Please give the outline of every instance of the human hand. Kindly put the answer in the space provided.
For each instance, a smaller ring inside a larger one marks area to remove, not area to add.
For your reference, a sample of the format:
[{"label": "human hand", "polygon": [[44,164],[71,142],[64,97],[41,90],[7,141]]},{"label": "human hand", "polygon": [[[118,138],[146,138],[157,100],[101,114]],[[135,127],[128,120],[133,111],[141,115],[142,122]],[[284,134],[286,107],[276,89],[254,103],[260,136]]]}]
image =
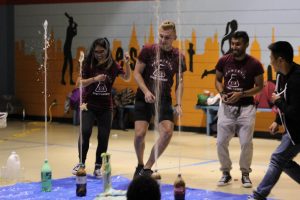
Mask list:
[{"label": "human hand", "polygon": [[242,96],[242,92],[231,92],[227,94],[227,103],[236,103]]},{"label": "human hand", "polygon": [[94,77],[93,76],[93,81],[97,82],[102,81],[104,81],[106,79],[107,75],[103,74],[100,74],[98,75]]},{"label": "human hand", "polygon": [[80,110],[85,111],[89,110],[87,108],[87,103],[82,103],[80,106]]},{"label": "human hand", "polygon": [[125,52],[124,57],[123,59],[126,64],[130,64],[130,57],[128,52]]},{"label": "human hand", "polygon": [[174,114],[178,116],[182,116],[182,110],[181,105],[177,104],[174,106]]},{"label": "human hand", "polygon": [[272,93],[271,100],[272,103],[274,104],[275,101],[280,98],[280,95],[276,94],[277,93]]},{"label": "human hand", "polygon": [[223,93],[219,93],[221,94],[221,98],[222,102],[223,102],[227,103],[228,99],[228,98],[227,94]]},{"label": "human hand", "polygon": [[269,130],[271,134],[271,135],[275,135],[279,130],[279,125],[275,122],[274,122],[270,125]]},{"label": "human hand", "polygon": [[155,96],[149,91],[148,90],[145,94],[145,102],[148,103],[154,103],[155,101]]}]

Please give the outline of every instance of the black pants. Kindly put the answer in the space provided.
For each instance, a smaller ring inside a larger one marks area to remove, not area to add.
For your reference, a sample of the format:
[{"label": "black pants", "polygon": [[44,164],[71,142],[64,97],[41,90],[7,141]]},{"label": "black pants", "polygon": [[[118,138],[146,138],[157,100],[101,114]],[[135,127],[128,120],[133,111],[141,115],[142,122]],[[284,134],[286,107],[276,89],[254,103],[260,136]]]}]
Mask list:
[{"label": "black pants", "polygon": [[[89,110],[87,111],[82,111],[82,163],[85,163],[87,154],[89,149],[89,141],[92,133],[92,129],[94,124],[95,118],[97,122],[98,132],[97,138],[98,142],[96,153],[96,159],[95,164],[102,164],[101,154],[106,152],[107,151],[110,132],[111,128],[112,120],[112,111],[110,110],[96,111]],[[81,146],[80,137],[78,142],[79,160],[80,158],[80,149]]]}]

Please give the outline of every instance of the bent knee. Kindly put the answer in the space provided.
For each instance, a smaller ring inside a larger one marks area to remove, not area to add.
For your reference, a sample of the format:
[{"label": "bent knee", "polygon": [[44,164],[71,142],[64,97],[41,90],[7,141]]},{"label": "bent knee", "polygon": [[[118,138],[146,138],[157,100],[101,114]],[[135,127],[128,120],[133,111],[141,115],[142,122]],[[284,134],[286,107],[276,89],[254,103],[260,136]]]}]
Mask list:
[{"label": "bent knee", "polygon": [[253,147],[253,142],[252,141],[250,142],[245,142],[241,143],[241,147],[243,148],[244,147]]},{"label": "bent knee", "polygon": [[173,130],[165,130],[162,134],[161,132],[161,137],[165,140],[170,140],[171,139],[173,134]]},{"label": "bent knee", "polygon": [[138,139],[144,139],[145,136],[147,131],[147,127],[141,126],[136,126],[135,129],[135,138]]}]

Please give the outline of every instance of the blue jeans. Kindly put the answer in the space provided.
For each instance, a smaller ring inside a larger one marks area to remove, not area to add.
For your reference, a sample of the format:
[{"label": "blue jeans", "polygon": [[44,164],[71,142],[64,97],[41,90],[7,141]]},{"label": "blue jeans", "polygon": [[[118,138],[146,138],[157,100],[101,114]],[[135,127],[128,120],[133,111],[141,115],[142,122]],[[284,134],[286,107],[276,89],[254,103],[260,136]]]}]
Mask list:
[{"label": "blue jeans", "polygon": [[259,185],[254,193],[254,198],[264,200],[269,194],[279,179],[280,176],[283,171],[295,181],[300,184],[300,165],[293,161],[293,159],[300,151],[300,144],[293,145],[288,135],[289,134],[284,134],[280,144],[277,148],[272,154],[270,163],[267,171],[263,179]]}]

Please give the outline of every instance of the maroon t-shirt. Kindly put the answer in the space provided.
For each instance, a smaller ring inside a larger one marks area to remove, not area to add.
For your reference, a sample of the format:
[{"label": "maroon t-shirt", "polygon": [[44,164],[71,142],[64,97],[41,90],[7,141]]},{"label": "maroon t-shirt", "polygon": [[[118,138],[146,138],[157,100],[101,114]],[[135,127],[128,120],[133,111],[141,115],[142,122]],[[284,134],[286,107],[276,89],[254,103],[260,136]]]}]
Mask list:
[{"label": "maroon t-shirt", "polygon": [[118,64],[115,61],[108,70],[105,70],[106,64],[98,66],[92,68],[89,66],[84,66],[82,71],[82,75],[83,79],[94,77],[100,74],[104,74],[108,77],[103,81],[95,82],[89,85],[84,88],[83,96],[83,100],[82,101],[87,104],[88,109],[90,109],[98,111],[105,109],[112,109],[113,105],[112,100],[112,93],[111,95],[112,86],[114,82],[116,77],[120,74],[125,74],[122,67]]},{"label": "maroon t-shirt", "polygon": [[[140,53],[138,57],[139,61],[146,65],[144,70],[142,76],[147,87],[156,97],[155,93],[157,87],[156,84],[158,82],[160,86],[159,89],[161,96],[171,98],[171,89],[174,82],[173,78],[175,74],[180,72],[179,67],[179,56],[181,59],[181,72],[186,71],[185,59],[183,54],[180,54],[178,48],[173,48],[169,51],[162,50],[158,51],[159,47],[157,44],[152,45],[144,46]],[[144,95],[142,91],[138,88],[137,95]]]},{"label": "maroon t-shirt", "polygon": [[[255,83],[255,77],[264,73],[263,65],[256,59],[248,54],[242,61],[235,60],[232,54],[228,54],[220,58],[216,66],[216,70],[222,72],[224,77],[224,90],[226,93],[231,92],[239,92],[247,90],[253,88]],[[253,97],[243,97],[233,105],[247,105],[254,104],[254,100]]]}]

